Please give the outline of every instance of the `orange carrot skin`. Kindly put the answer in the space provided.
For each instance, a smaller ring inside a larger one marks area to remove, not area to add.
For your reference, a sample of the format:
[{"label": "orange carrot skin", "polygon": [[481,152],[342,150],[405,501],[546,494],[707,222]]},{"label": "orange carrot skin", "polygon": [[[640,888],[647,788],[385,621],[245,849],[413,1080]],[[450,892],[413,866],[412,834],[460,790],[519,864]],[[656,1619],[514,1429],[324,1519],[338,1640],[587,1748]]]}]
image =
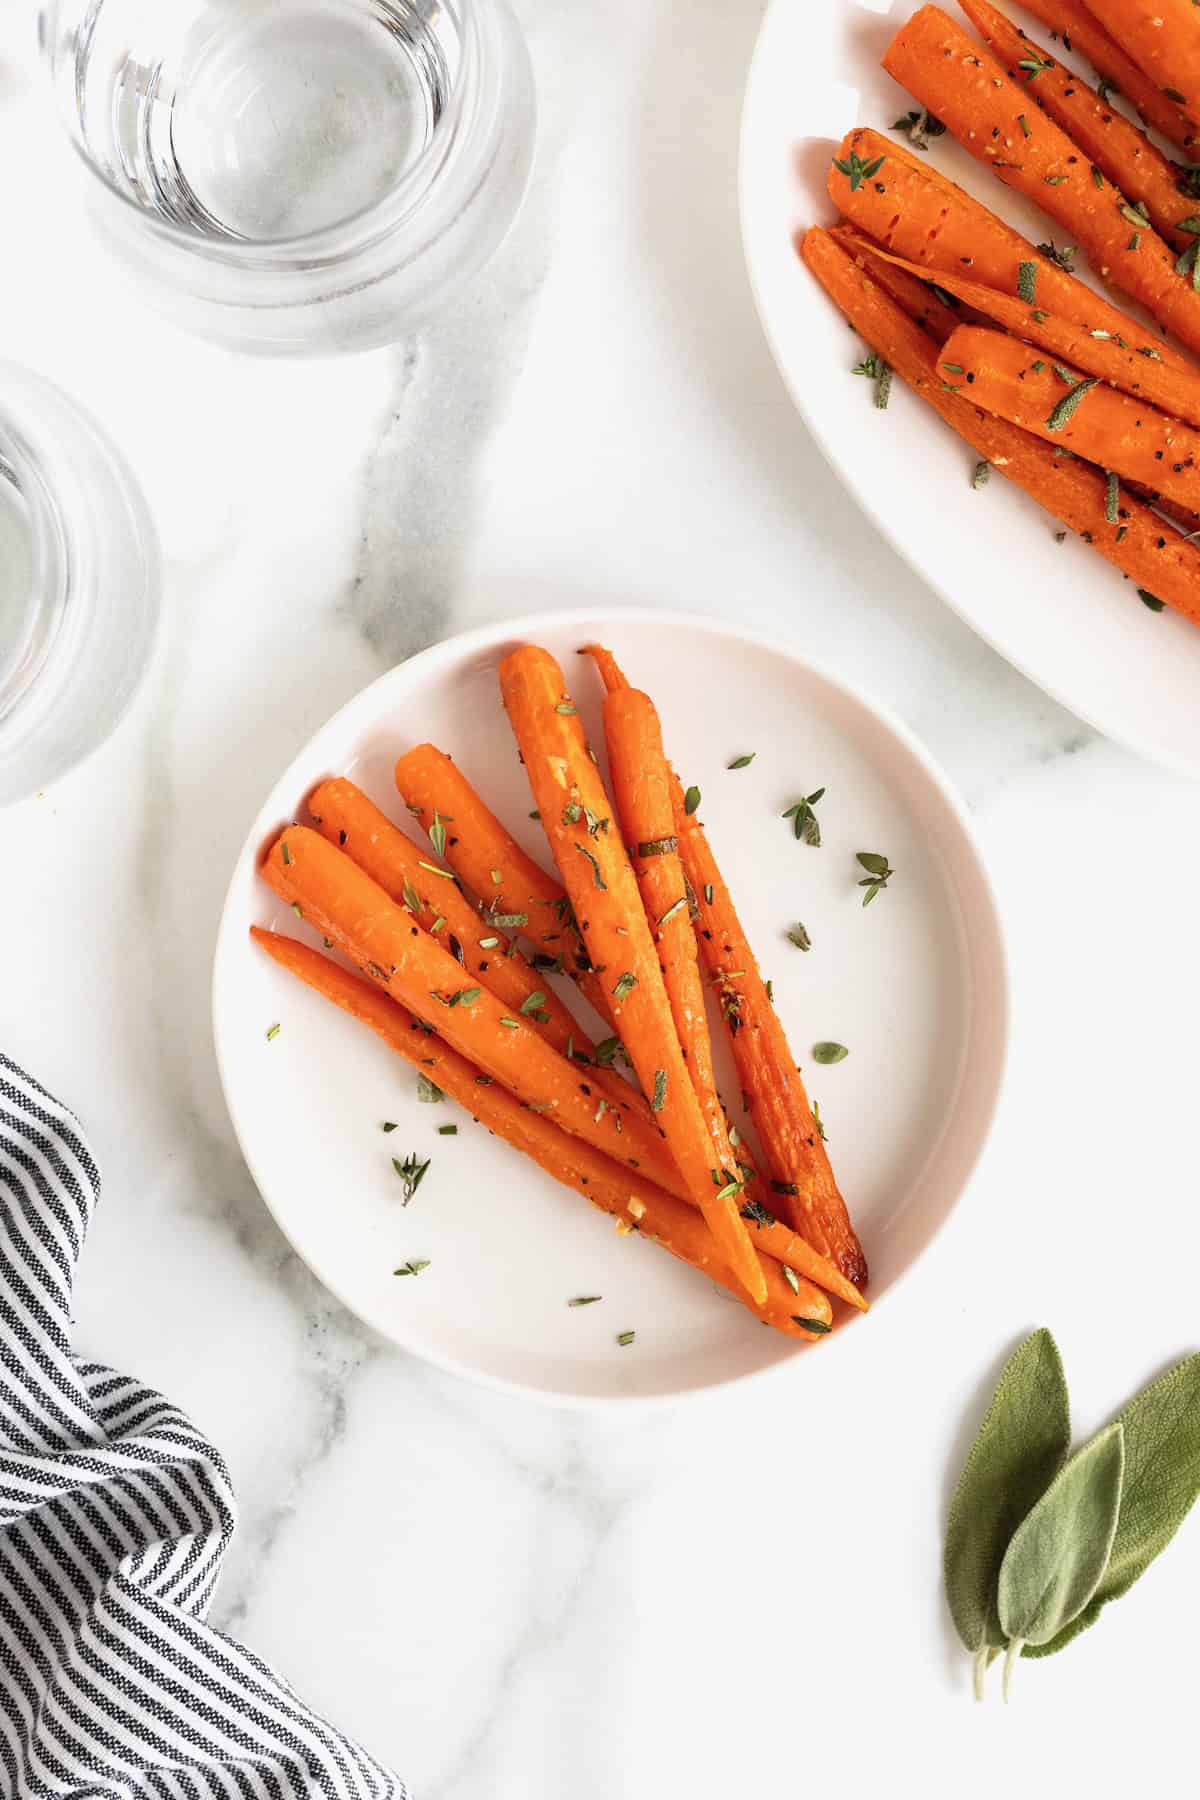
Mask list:
[{"label": "orange carrot skin", "polygon": [[777,1207],[788,1207],[794,1228],[821,1254],[827,1256],[856,1287],[867,1284],[867,1263],[838,1188],[794,1058],[704,830],[695,814],[688,815],[681,784],[674,782],[675,822],[684,866],[699,905],[698,933],[701,953],[716,987],[748,1111],[762,1143]]},{"label": "orange carrot skin", "polygon": [[1200,38],[1192,0],[1087,0],[1088,7],[1111,37],[1116,40],[1159,91],[1194,117],[1200,112]]},{"label": "orange carrot skin", "polygon": [[883,58],[884,68],[942,120],[965,148],[1009,186],[1025,194],[1062,225],[1085,250],[1098,274],[1131,294],[1194,350],[1200,348],[1200,295],[1175,270],[1175,253],[1150,226],[1134,227],[1121,209],[1130,210],[1127,197],[1115,188],[1096,191],[1088,160],[1051,118],[1039,112],[1027,94],[1007,78],[1002,66],[937,6],[924,5],[899,29]]},{"label": "orange carrot skin", "polygon": [[[934,293],[929,283],[929,277],[915,265],[903,266],[852,225],[842,222],[828,228],[830,237],[856,259],[874,250],[877,254],[871,265],[873,278],[936,343],[942,343],[963,321],[982,322],[973,316],[972,310],[949,306]],[[945,282],[939,280],[938,285],[951,292]]]},{"label": "orange carrot skin", "polygon": [[1162,93],[1161,89],[1138,67],[1081,0],[1022,0],[1023,7],[1061,36],[1065,46],[1083,54],[1100,76],[1108,80],[1133,106],[1142,118],[1177,146],[1186,149],[1200,141],[1196,123]]},{"label": "orange carrot skin", "polygon": [[[279,964],[319,994],[373,1030],[389,1047],[417,1066],[482,1125],[536,1162],[545,1172],[633,1230],[659,1244],[745,1301],[746,1293],[726,1269],[698,1212],[581,1141],[568,1137],[547,1116],[531,1112],[498,1084],[481,1082],[480,1069],[438,1039],[421,1034],[414,1017],[371,984],[351,974],[320,953],[288,937],[251,927],[251,937]],[[806,1332],[794,1322],[798,1316],[829,1326],[833,1310],[826,1295],[804,1280],[794,1293],[777,1261],[767,1265],[767,1305],[749,1310],[789,1336],[815,1338],[825,1334]]]},{"label": "orange carrot skin", "polygon": [[[943,272],[969,278],[1009,295],[1018,295],[1022,264],[1035,265],[1035,306],[1090,330],[1108,330],[1114,337],[1127,334],[1129,320],[1122,311],[1036,249],[1034,245],[932,165],[868,128],[858,128],[848,133],[830,167],[827,184],[831,200],[845,218],[880,245],[925,270],[941,286]],[[847,163],[852,153],[867,162],[884,158],[876,176],[853,187],[836,162]],[[1158,345],[1165,365],[1195,371],[1194,365],[1170,345]]]},{"label": "orange carrot skin", "polygon": [[[1127,321],[1120,338],[1100,337],[1072,322],[1032,307],[1020,299],[943,271],[938,273],[938,284],[967,303],[968,313],[953,319],[952,330],[965,322],[986,323],[988,319],[1014,335],[1050,352],[1055,358],[1097,376],[1118,389],[1200,427],[1200,372],[1164,363],[1153,340],[1132,320]],[[833,229],[829,235],[860,261],[874,280],[896,299],[899,293],[888,282],[879,280],[879,272],[893,261],[892,254],[856,232]],[[900,266],[911,275],[918,274],[918,265],[902,262]]]},{"label": "orange carrot skin", "polygon": [[[1197,201],[1179,192],[1178,167],[1152,144],[1146,135],[1094,89],[985,0],[957,0],[961,8],[1016,85],[1064,131],[1092,164],[1091,175],[1098,192],[1104,192],[1102,176],[1146,207],[1152,226],[1180,251],[1191,242],[1191,234],[1177,229],[1180,221],[1195,216]],[[1037,64],[1035,69],[1021,68],[1023,62]]]},{"label": "orange carrot skin", "polygon": [[670,783],[658,716],[647,694],[628,688],[609,694],[603,708],[615,808],[657,951],[682,1053],[709,1126],[718,1167],[735,1168],[737,1163],[717,1092],[704,992],[683,867],[674,840],[674,822]]},{"label": "orange carrot skin", "polygon": [[[1085,392],[1072,414],[1057,429],[1052,422],[1070,387],[1086,379],[1080,370],[1049,362],[1020,341],[993,330],[967,326],[955,332],[944,347],[940,367],[950,380],[968,379],[973,401],[989,412],[1116,474],[1152,486],[1190,510],[1200,509],[1200,433],[1139,400],[1101,384]],[[1108,524],[1109,531],[1119,529],[1124,519]]]},{"label": "orange carrot skin", "polygon": [[737,1171],[715,1168],[708,1128],[677,1037],[659,963],[629,859],[611,822],[612,810],[559,667],[549,652],[527,645],[505,657],[500,668],[501,691],[548,840],[594,967],[600,972],[622,1038],[691,1196],[697,1200],[722,1250],[754,1296],[762,1281],[759,1261],[739,1212],[740,1190],[730,1191]]},{"label": "orange carrot skin", "polygon": [[1195,545],[1166,530],[1154,513],[1131,496],[1123,497],[1125,536],[1119,541],[1114,530],[1105,530],[1106,482],[1100,473],[1077,459],[1056,457],[1051,447],[1019,428],[987,414],[964,397],[969,388],[953,393],[944,385],[936,347],[854,261],[819,228],[806,232],[801,248],[803,260],[856,330],[934,410],[990,464],[1018,485],[1137,584],[1195,622],[1200,622],[1200,556]]},{"label": "orange carrot skin", "polygon": [[421,744],[401,757],[395,767],[395,781],[403,800],[428,833],[437,814],[449,823],[444,860],[489,909],[503,917],[523,917],[528,921],[517,929],[543,952],[563,959],[566,969],[601,1016],[613,1022],[602,987],[590,975],[576,935],[565,918],[565,895],[561,884],[528,856],[489,810],[451,758],[429,744]]},{"label": "orange carrot skin", "polygon": [[558,1124],[673,1192],[680,1192],[680,1179],[658,1131],[635,1112],[623,1115],[600,1102],[586,1070],[562,1058],[517,1013],[508,1011],[486,988],[473,983],[450,953],[425,932],[340,850],[305,826],[288,826],[270,849],[261,870],[266,881],[287,903],[297,905],[305,921],[340,947],[371,979],[525,1104],[549,1110]]},{"label": "orange carrot skin", "polygon": [[[560,1053],[594,1065],[595,1047],[545,978],[504,935],[488,927],[432,853],[419,850],[353,782],[342,778],[322,782],[309,798],[309,810],[321,835],[344,850],[397,904],[408,906],[424,930],[435,932],[468,973],[483,982],[511,1011],[516,1011]],[[612,1104],[650,1116],[642,1097],[613,1069],[593,1066],[589,1080],[601,1089]]]}]

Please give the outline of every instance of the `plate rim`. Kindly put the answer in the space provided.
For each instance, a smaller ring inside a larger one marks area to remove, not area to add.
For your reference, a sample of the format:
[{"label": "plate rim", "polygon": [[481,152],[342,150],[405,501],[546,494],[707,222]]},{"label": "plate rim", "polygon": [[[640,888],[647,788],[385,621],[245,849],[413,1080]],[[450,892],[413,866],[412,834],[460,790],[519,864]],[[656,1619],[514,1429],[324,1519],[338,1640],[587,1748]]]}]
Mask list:
[{"label": "plate rim", "polygon": [[658,1409],[721,1394],[796,1367],[802,1346],[775,1362],[690,1386],[648,1394],[593,1394],[535,1384],[500,1375],[382,1329],[364,1317],[339,1280],[330,1278],[299,1244],[268,1193],[243,1132],[235,1084],[227,1067],[222,1019],[222,976],[234,935],[236,892],[245,865],[256,859],[278,790],[297,784],[312,745],[377,690],[406,673],[425,674],[512,637],[533,642],[550,621],[557,629],[605,618],[663,629],[681,628],[780,656],[874,717],[914,759],[948,811],[967,852],[983,904],[973,923],[992,961],[996,1009],[988,1024],[993,1043],[991,1089],[983,1098],[973,1144],[969,1145],[954,1197],[932,1229],[919,1255],[872,1305],[873,1315],[885,1310],[892,1292],[901,1289],[947,1226],[969,1191],[992,1136],[1007,1083],[1012,1021],[1011,974],[999,903],[990,870],[964,802],[934,757],[906,723],[873,696],[788,641],[704,613],[611,602],[591,606],[529,612],[456,632],[384,671],[353,694],[310,733],[268,789],[253,816],[232,864],[217,928],[210,981],[210,1008],[214,1053],[225,1108],[240,1153],[260,1199],[294,1253],[324,1289],[365,1329],[396,1349],[436,1369],[492,1391],[542,1404],[588,1413]]},{"label": "plate rim", "polygon": [[[743,259],[759,325],[780,379],[819,454],[864,515],[908,569],[982,641],[1035,687],[1101,736],[1159,767],[1200,782],[1200,746],[1193,758],[1144,738],[1136,731],[1106,718],[1103,707],[1086,706],[1064,692],[1056,681],[1034,671],[1020,651],[1011,650],[957,598],[949,586],[933,577],[903,545],[870,494],[857,486],[827,448],[816,417],[806,400],[802,386],[792,380],[774,325],[774,310],[764,296],[757,231],[750,223],[748,141],[755,129],[751,116],[779,18],[798,0],[768,0],[749,63],[739,124],[737,181],[739,226]],[[842,6],[846,0],[825,0],[828,6]]]}]

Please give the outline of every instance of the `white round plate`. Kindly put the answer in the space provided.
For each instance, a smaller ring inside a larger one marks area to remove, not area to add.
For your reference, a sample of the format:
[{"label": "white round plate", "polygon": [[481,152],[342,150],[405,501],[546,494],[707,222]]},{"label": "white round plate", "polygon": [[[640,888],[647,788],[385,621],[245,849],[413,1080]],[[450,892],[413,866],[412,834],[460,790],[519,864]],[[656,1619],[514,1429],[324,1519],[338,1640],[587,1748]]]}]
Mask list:
[{"label": "white round plate", "polygon": [[[1176,615],[1148,611],[1129,582],[1077,539],[1055,543],[1056,523],[1021,491],[997,477],[978,493],[970,489],[975,454],[897,381],[887,411],[874,410],[870,384],[849,372],[862,353],[842,318],[794,253],[796,230],[834,218],[825,183],[838,140],[857,123],[883,132],[914,103],[878,66],[885,45],[918,0],[771,0],[752,63],[743,115],[739,181],[743,244],[760,317],[781,373],[815,441],[873,521],[918,573],[990,644],[1040,686],[1099,730],[1167,766],[1200,777],[1200,631]],[[947,135],[935,141],[930,161],[1037,243],[1051,236],[1051,221],[992,177]],[[1034,38],[1045,28],[1017,13]]]},{"label": "white round plate", "polygon": [[[739,1303],[647,1241],[617,1235],[611,1222],[446,1103],[419,1104],[413,1067],[274,964],[247,936],[252,922],[305,936],[305,928],[257,877],[257,860],[273,832],[302,809],[318,779],[348,773],[401,825],[411,824],[393,786],[393,762],[404,749],[427,739],[448,750],[533,855],[548,858],[498,693],[497,662],[516,643],[540,641],[561,659],[594,745],[603,745],[597,678],[576,647],[601,640],[657,699],[669,748],[685,781],[702,787],[704,819],[825,1122],[835,1166],[871,1263],[874,1313],[855,1329],[885,1331],[886,1295],[944,1222],[978,1156],[995,1106],[1007,1032],[1004,960],[995,906],[961,809],[934,766],[902,727],[785,649],[687,615],[618,610],[545,615],[475,631],[427,651],[375,681],[313,737],[266,800],[233,871],[213,970],[215,1043],[227,1101],[248,1165],[275,1218],[311,1269],[348,1307],[397,1344],[445,1368],[497,1385],[570,1402],[665,1397],[728,1382],[800,1354],[819,1366],[838,1353],[835,1340],[810,1350],[763,1328]],[[822,848],[799,844],[781,815],[796,798],[821,786]],[[883,851],[898,873],[868,910],[862,909],[855,852]],[[391,1159],[415,1152],[433,1164],[407,1209]],[[812,1066],[811,1045],[825,1038],[843,1042],[851,1054],[834,1067]],[[802,954],[784,933],[802,919],[814,946]],[[392,1270],[414,1258],[430,1261],[419,1277],[395,1278]],[[756,761],[735,773],[725,764],[751,750]],[[599,1304],[569,1308],[580,1294],[602,1294]]]}]

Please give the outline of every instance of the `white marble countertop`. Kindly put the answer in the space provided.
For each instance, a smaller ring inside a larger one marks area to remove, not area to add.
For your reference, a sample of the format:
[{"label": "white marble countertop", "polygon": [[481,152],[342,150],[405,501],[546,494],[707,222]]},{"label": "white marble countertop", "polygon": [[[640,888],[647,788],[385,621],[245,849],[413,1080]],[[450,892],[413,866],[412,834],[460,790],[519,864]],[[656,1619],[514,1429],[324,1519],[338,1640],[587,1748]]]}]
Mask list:
[{"label": "white marble countertop", "polygon": [[[106,1196],[81,1273],[80,1345],[162,1387],[211,1433],[229,1458],[244,1511],[215,1614],[406,1776],[420,1800],[630,1800],[832,1785],[1046,1793],[1067,1774],[1102,1795],[1146,1772],[1136,1738],[1150,1725],[1164,1755],[1184,1743],[1196,1679],[1189,1608],[1200,1578],[1200,1528],[1193,1524],[1134,1593],[1060,1659],[1020,1669],[1019,1706],[978,1711],[940,1599],[940,1530],[946,1486],[1001,1358],[1031,1325],[1050,1324],[1063,1345],[1082,1431],[1196,1340],[1195,1016],[1200,791],[1101,740],[1007,667],[931,596],[865,524],[794,416],[761,339],[741,269],[734,184],[739,98],[760,9],[755,0],[615,0],[601,8],[522,0],[543,102],[535,182],[520,223],[493,267],[430,328],[385,354],[305,365],[257,364],[182,338],[128,299],[82,224],[81,173],[55,137],[23,7],[0,8],[0,148],[5,166],[4,351],[51,375],[100,414],[140,475],[162,530],[167,572],[165,641],[137,708],[113,740],[61,786],[5,815],[0,1043],[85,1117],[106,1174]],[[952,1223],[879,1321],[764,1385],[648,1416],[577,1417],[472,1389],[388,1350],[318,1288],[269,1220],[235,1148],[212,1062],[207,984],[219,905],[243,831],[274,776],[320,721],[385,666],[460,626],[591,599],[691,607],[779,634],[886,702],[922,737],[967,798],[997,883],[1010,943],[1016,1009],[1009,1086],[991,1149]],[[738,1591],[710,1548],[731,1521],[760,1548],[756,1591]]]}]

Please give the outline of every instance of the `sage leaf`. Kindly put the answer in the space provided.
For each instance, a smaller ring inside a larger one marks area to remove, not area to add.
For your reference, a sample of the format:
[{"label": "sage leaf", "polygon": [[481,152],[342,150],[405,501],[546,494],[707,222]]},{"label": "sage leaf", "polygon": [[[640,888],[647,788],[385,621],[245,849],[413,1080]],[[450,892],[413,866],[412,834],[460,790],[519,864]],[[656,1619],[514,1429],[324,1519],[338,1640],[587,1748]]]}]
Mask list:
[{"label": "sage leaf", "polygon": [[1014,1532],[1048,1487],[1065,1460],[1070,1444],[1069,1397],[1059,1350],[1049,1330],[1040,1329],[1019,1346],[1006,1364],[952,1497],[946,1531],[943,1568],[948,1605],[963,1644],[970,1653],[1003,1648],[1008,1640],[1000,1621],[996,1593],[999,1572]]},{"label": "sage leaf", "polygon": [[1125,1466],[1119,1517],[1111,1555],[1100,1584],[1085,1609],[1046,1644],[1026,1646],[1027,1657],[1055,1654],[1096,1621],[1105,1604],[1122,1596],[1169,1543],[1200,1493],[1200,1356],[1190,1356],[1135,1397],[1118,1416],[1124,1432]]},{"label": "sage leaf", "polygon": [[1001,1625],[1010,1641],[1009,1654],[1024,1643],[1045,1644],[1082,1612],[1100,1584],[1111,1555],[1119,1514],[1124,1464],[1123,1426],[1118,1421],[1105,1428],[1067,1462],[1015,1532],[1001,1566],[998,1585],[998,1605]]}]

